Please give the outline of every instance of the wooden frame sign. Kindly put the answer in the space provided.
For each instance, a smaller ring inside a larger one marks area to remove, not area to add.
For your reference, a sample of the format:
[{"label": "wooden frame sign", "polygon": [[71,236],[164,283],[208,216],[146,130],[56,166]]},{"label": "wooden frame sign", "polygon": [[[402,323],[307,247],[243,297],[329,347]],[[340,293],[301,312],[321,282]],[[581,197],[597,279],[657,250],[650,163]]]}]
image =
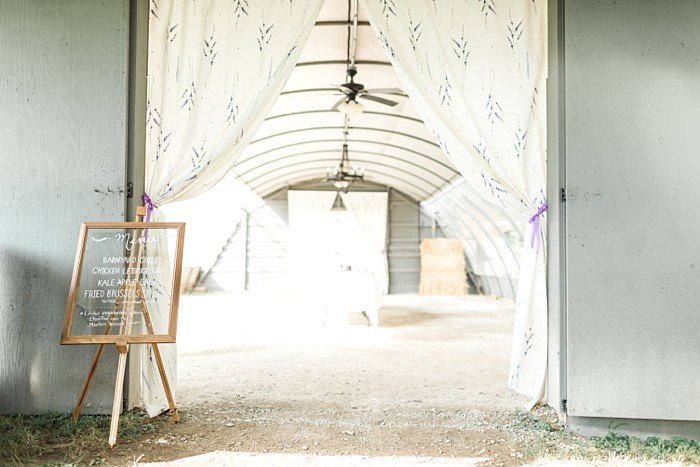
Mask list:
[{"label": "wooden frame sign", "polygon": [[125,222],[111,222],[101,223],[87,222],[82,224],[61,337],[61,344],[118,344],[141,343],[174,343],[176,339],[177,319],[185,223]]}]

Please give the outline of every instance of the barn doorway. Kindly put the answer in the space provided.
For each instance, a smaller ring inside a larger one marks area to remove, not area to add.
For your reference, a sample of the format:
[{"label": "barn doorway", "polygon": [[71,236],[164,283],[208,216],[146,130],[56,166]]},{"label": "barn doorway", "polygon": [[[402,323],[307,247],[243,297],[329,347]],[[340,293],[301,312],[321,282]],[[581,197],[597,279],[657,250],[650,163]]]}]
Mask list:
[{"label": "barn doorway", "polygon": [[[349,146],[353,163],[363,166],[365,177],[349,188],[350,192],[366,183],[387,193],[397,193],[416,206],[415,218],[405,224],[389,221],[387,237],[406,228],[416,228],[418,241],[408,246],[414,261],[424,229],[434,236],[438,230],[463,241],[466,259],[479,291],[515,290],[513,270],[517,268],[525,233],[522,220],[513,220],[505,207],[466,202],[477,188],[464,177],[466,171],[447,156],[449,144],[427,129],[376,38],[367,18],[358,13],[358,1],[330,0],[322,8],[304,52],[266,118],[238,156],[229,173],[264,200],[264,209],[246,212],[243,283],[247,292],[188,297],[183,302],[180,348],[181,390],[199,410],[224,393],[223,399],[245,411],[280,403],[275,410],[302,402],[301,393],[315,400],[329,396],[318,406],[323,413],[350,401],[350,410],[370,411],[383,405],[392,406],[400,419],[400,407],[412,406],[435,413],[441,407],[457,418],[475,400],[474,410],[522,402],[523,398],[506,389],[514,315],[512,302],[491,296],[432,297],[383,295],[395,283],[389,263],[385,286],[374,281],[374,290],[379,292],[378,319],[355,320],[347,313],[330,327],[327,306],[344,304],[357,296],[357,286],[334,292],[328,284],[343,284],[320,271],[326,268],[355,273],[373,268],[360,258],[375,249],[391,259],[387,240],[378,248],[359,241],[362,228],[350,225],[350,216],[325,212],[305,232],[306,248],[292,245],[290,213],[279,215],[280,198],[298,189],[330,184],[325,170],[337,163],[341,147]],[[251,255],[250,240],[251,228],[263,228],[275,253]],[[177,105],[190,109],[196,107],[196,88],[192,84]],[[507,190],[495,178],[482,180],[493,196],[506,196]],[[195,170],[209,157],[204,147],[192,146],[192,163]],[[277,217],[274,224],[253,223],[251,219],[268,207]],[[230,399],[237,381],[244,388],[246,377],[257,390],[240,394],[242,400]],[[278,386],[287,399],[260,399],[255,395]],[[505,102],[490,101],[492,125],[504,119],[499,109]],[[491,157],[485,139],[469,146],[486,160]],[[235,100],[227,103],[229,125],[235,125],[238,117]],[[501,388],[469,391],[488,381],[493,373]],[[206,40],[205,52],[213,69],[216,59],[213,41]],[[521,133],[515,147],[525,159],[525,140],[531,133]],[[331,28],[342,40],[334,46],[322,39]],[[319,286],[313,293],[299,293],[298,281]],[[475,342],[498,353],[500,357],[469,347]],[[400,381],[396,387],[417,390],[392,395],[392,381]],[[379,89],[390,98],[360,93],[362,89]],[[321,248],[317,239],[330,237],[341,241]],[[370,102],[338,111],[363,96]],[[341,390],[328,379],[343,375],[340,385],[353,389]],[[315,389],[331,388],[326,395],[303,388],[311,383]],[[466,353],[473,356],[474,366],[463,366]],[[263,284],[254,279],[276,276],[276,280]],[[362,377],[362,369],[374,368],[370,377]],[[340,83],[325,89],[315,82]],[[539,202],[540,193],[522,204]],[[160,139],[158,151],[171,144]],[[411,271],[416,285],[419,271]],[[469,389],[455,381],[469,381]],[[315,53],[328,54],[315,61]],[[239,10],[238,20],[249,13]],[[395,266],[393,273],[407,272]],[[459,49],[466,61],[468,51]],[[318,280],[307,280],[313,272]],[[242,375],[244,367],[254,371]]]}]

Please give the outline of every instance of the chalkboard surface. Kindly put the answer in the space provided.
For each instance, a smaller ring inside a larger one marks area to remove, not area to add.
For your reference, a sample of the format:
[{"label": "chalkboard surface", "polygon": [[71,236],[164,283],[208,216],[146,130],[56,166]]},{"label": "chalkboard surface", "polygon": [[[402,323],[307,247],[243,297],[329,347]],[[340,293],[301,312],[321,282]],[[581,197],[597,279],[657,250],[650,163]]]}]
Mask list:
[{"label": "chalkboard surface", "polygon": [[158,223],[122,222],[118,223],[82,223],[81,230],[61,338],[61,344],[100,343],[175,343],[184,233],[184,223]]}]

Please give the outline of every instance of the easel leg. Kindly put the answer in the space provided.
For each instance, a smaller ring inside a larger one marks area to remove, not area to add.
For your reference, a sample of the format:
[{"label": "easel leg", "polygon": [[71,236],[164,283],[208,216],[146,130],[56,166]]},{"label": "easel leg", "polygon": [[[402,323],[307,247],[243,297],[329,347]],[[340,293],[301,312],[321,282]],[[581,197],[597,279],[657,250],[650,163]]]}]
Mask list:
[{"label": "easel leg", "polygon": [[93,359],[88,375],[77,403],[75,408],[71,419],[75,423],[79,415],[84,404],[90,387],[94,377],[97,369],[106,344],[100,344]]},{"label": "easel leg", "polygon": [[119,358],[114,397],[112,415],[110,428],[109,441],[110,450],[116,443],[117,433],[119,418],[121,412],[123,388],[126,364],[128,352],[128,344],[122,343],[118,343],[116,346],[119,353]]},{"label": "easel leg", "polygon": [[[71,418],[74,423],[76,422],[79,415],[84,404],[90,387],[96,372],[106,344],[100,344],[93,359],[90,369],[72,416]],[[104,334],[108,336],[117,318],[116,311],[122,304],[122,299],[117,299],[108,323],[105,330]],[[120,291],[124,290],[126,286],[122,285]]]}]

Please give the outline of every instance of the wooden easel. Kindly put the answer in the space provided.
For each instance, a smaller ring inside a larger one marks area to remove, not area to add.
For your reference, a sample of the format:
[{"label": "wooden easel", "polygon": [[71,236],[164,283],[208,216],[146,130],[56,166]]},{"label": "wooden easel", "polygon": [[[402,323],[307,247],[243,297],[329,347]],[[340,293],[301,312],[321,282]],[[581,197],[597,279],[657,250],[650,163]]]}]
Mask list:
[{"label": "wooden easel", "polygon": [[[131,331],[136,304],[139,304],[146,324],[148,334],[152,335],[156,334],[140,280],[140,267],[128,273],[126,282],[121,285],[120,292],[113,308],[105,331],[105,335],[109,334],[115,324],[116,320],[119,319],[119,335],[128,335]],[[118,421],[121,410],[124,379],[129,346],[126,340],[118,340],[115,344],[119,356],[111,421],[109,439],[110,450],[116,443]],[[151,343],[154,355],[173,420],[175,423],[179,422],[179,417],[160,352],[157,343]],[[89,388],[93,380],[106,344],[99,344],[88,374],[72,416],[72,421],[76,421],[85,402]],[[143,254],[144,242],[139,242],[138,252],[136,256],[133,248],[130,254],[130,260],[136,258],[135,264],[140,265]],[[142,222],[146,214],[146,207],[138,207],[136,212],[137,222]],[[128,296],[132,297],[131,301],[123,299]],[[140,233],[143,237],[145,229]],[[136,237],[136,229],[132,235]],[[138,301],[133,298],[138,296]]]}]

